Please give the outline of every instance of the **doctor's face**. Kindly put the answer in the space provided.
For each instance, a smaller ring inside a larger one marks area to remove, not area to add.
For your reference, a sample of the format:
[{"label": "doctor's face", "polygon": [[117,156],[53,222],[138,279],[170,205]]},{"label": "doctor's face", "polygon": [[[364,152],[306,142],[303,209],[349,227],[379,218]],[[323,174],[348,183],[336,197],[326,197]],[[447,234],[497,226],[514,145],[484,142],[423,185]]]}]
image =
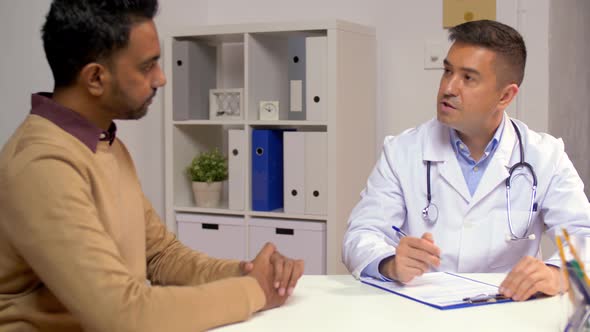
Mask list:
[{"label": "doctor's face", "polygon": [[494,132],[502,119],[503,111],[498,106],[502,93],[501,89],[498,85],[496,71],[496,52],[483,47],[459,42],[455,42],[451,47],[444,62],[444,71],[440,83],[437,101],[437,119],[442,123],[466,135],[477,135],[483,132],[488,133]]}]

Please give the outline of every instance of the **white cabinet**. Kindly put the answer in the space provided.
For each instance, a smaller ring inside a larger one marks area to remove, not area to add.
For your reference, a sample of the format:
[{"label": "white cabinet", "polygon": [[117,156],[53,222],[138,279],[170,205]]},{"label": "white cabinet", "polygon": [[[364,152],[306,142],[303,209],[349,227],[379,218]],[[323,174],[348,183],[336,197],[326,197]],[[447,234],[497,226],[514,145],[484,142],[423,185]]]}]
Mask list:
[{"label": "white cabinet", "polygon": [[296,220],[288,221],[283,219],[251,218],[249,224],[248,230],[249,242],[249,248],[248,255],[249,259],[253,259],[258,253],[265,243],[270,241],[275,244],[282,254],[292,258],[303,259],[305,262],[305,274],[326,274],[325,262],[326,252],[325,232],[326,226],[325,222],[318,222],[302,220]]},{"label": "white cabinet", "polygon": [[232,259],[245,260],[247,247],[246,242],[246,230],[243,218],[236,216],[228,216],[185,213],[177,213],[176,216],[178,239],[183,243],[192,249],[204,252],[213,257],[220,257]]},{"label": "white cabinet", "polygon": [[[308,257],[309,242],[299,239],[298,229],[311,232],[306,225],[319,225],[314,243],[325,252],[316,264],[305,263],[313,272],[335,274],[347,271],[341,262],[341,245],[349,214],[356,202],[376,159],[376,55],[375,32],[373,28],[337,20],[322,21],[202,26],[175,32],[165,37],[163,57],[168,83],[165,88],[165,197],[167,226],[184,242],[213,256],[232,257],[240,250],[245,257],[257,250],[260,243],[288,239],[273,231],[260,225],[265,222],[290,224],[295,233],[293,239],[278,245],[280,251],[296,258]],[[321,144],[305,144],[305,155],[313,154],[316,158],[297,163],[305,170],[297,176],[306,180],[303,186],[312,191],[303,193],[307,200],[294,210],[254,211],[252,207],[252,132],[257,129],[280,129],[322,135]],[[217,208],[195,207],[190,182],[184,170],[195,155],[215,148],[228,157],[235,177],[226,183],[221,205]],[[239,91],[241,104],[235,108],[235,99],[228,101],[209,98],[211,91]],[[268,112],[278,112],[278,120],[259,120],[261,105],[272,105]],[[232,247],[233,252],[217,254],[215,244]],[[175,218],[187,214],[199,220],[189,222]],[[246,234],[242,242],[234,232],[236,227]],[[218,234],[211,229],[209,224],[219,224]],[[217,218],[232,220],[237,224],[218,222]],[[229,110],[221,108],[232,103],[234,107]],[[316,166],[309,161],[322,160]],[[210,105],[217,107],[212,114]]]}]

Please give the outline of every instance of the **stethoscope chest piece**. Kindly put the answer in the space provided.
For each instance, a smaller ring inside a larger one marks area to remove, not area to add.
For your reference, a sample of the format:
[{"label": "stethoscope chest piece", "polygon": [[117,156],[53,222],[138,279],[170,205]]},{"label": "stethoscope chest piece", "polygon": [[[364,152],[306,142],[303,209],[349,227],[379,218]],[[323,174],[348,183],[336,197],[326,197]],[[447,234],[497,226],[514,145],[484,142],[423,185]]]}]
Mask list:
[{"label": "stethoscope chest piece", "polygon": [[422,210],[422,217],[427,224],[433,225],[435,224],[438,218],[438,212],[439,212],[437,207],[434,203],[430,202],[429,202],[427,206]]}]

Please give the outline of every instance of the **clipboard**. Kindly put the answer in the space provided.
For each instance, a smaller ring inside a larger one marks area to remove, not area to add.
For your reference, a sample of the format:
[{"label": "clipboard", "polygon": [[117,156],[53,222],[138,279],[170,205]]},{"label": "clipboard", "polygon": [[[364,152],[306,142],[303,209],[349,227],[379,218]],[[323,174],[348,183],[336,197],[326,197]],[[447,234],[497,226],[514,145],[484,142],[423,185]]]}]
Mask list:
[{"label": "clipboard", "polygon": [[404,284],[394,281],[386,281],[380,280],[370,277],[360,277],[361,282],[408,299],[427,305],[440,310],[447,310],[502,303],[512,302],[511,298],[498,297],[498,286],[476,280],[448,272],[431,272],[415,278],[411,282]]}]

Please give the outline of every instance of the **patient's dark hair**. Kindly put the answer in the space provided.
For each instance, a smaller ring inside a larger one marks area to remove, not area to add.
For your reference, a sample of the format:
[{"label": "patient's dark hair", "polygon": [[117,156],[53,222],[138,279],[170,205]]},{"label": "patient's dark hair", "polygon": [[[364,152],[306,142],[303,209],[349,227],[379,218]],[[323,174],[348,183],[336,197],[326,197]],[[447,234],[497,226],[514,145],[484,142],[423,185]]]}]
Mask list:
[{"label": "patient's dark hair", "polygon": [[497,53],[499,59],[496,72],[499,84],[507,84],[516,83],[519,87],[523,80],[527,53],[525,44],[521,34],[511,27],[495,21],[487,20],[480,20],[463,23],[454,27],[449,30],[449,40],[452,41],[481,46],[489,49]]},{"label": "patient's dark hair", "polygon": [[42,29],[43,44],[47,59],[55,80],[55,87],[64,87],[73,83],[81,69],[89,63],[103,61],[107,63],[115,52],[126,47],[129,41],[130,30],[133,24],[153,19],[158,9],[158,0],[54,0],[46,17],[46,21]]}]

